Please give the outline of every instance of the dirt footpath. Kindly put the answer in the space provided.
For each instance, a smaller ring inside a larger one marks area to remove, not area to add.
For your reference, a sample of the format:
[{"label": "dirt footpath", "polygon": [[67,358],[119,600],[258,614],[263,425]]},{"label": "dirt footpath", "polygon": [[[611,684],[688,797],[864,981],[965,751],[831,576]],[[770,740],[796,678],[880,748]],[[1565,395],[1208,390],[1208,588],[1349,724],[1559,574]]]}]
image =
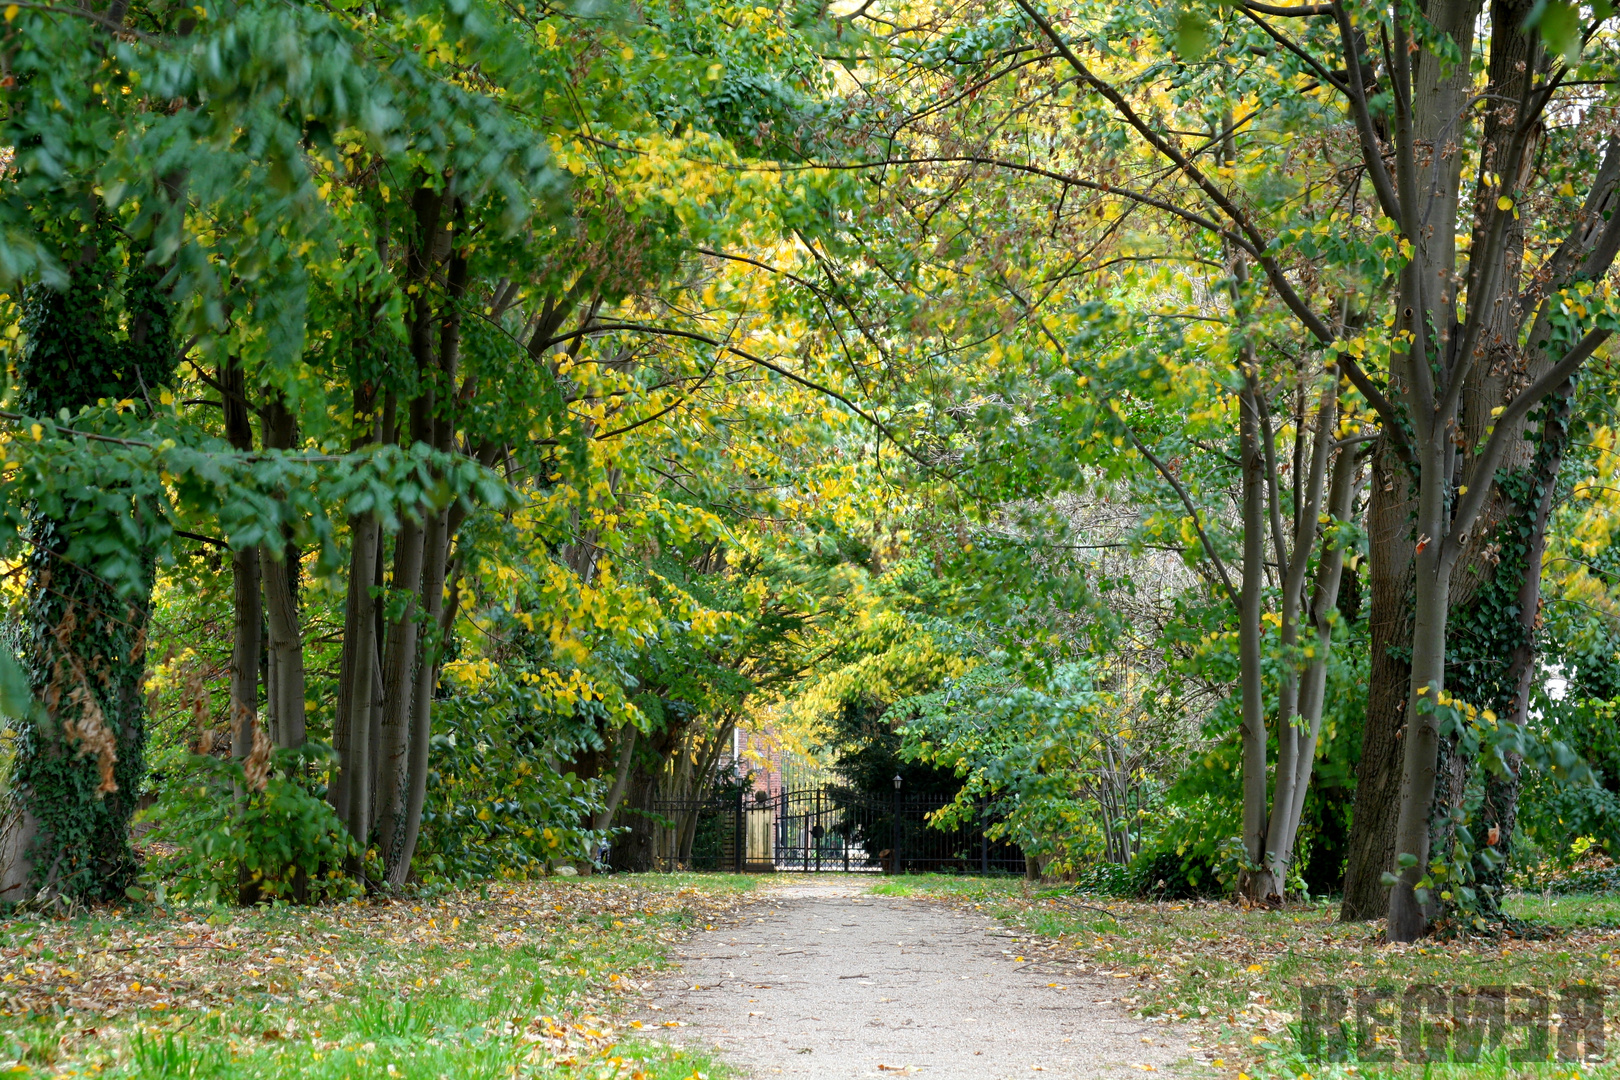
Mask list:
[{"label": "dirt footpath", "polygon": [[986,915],[927,900],[866,896],[863,882],[765,885],[757,903],[743,907],[740,921],[699,933],[680,952],[680,972],[660,981],[644,1025],[663,1032],[672,1042],[718,1048],[721,1057],[751,1079],[791,1076],[836,1080],[905,1074],[965,1080],[998,1080],[1040,1072],[1064,1078],[1140,1076],[1145,1072],[1197,1075],[1190,1049],[1168,1025],[1131,1017],[1114,1002],[1113,980],[1090,974],[1076,962],[1023,955],[1014,933]]}]

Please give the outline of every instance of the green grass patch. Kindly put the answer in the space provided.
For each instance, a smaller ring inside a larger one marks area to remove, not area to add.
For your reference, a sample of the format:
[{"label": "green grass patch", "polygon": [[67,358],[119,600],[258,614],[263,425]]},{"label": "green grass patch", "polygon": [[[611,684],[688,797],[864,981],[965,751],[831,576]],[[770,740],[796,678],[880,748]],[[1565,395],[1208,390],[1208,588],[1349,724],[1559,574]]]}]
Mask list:
[{"label": "green grass patch", "polygon": [[906,874],[883,877],[867,891],[874,895],[893,896],[921,896],[978,899],[986,899],[1022,895],[1025,890],[1024,879],[1008,876],[980,877],[965,875],[935,874]]},{"label": "green grass patch", "polygon": [[736,875],[645,876],[494,884],[428,899],[352,903],[318,908],[114,910],[68,919],[20,915],[0,924],[0,1076],[110,1076],[135,1080],[285,1078],[304,1080],[562,1077],[596,1080],[683,1080],[730,1075],[711,1058],[658,1043],[626,1010],[648,978],[667,963],[667,946],[739,903],[756,881]]}]

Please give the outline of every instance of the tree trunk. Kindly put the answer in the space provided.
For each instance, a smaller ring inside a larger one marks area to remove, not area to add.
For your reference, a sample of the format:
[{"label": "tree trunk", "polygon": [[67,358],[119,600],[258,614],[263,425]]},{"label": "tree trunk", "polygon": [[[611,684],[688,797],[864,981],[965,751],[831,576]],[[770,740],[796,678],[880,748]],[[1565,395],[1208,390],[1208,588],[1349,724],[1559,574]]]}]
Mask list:
[{"label": "tree trunk", "polygon": [[[448,626],[441,624],[451,545],[464,513],[447,506],[430,515],[424,536],[420,602],[425,618],[411,699],[407,787],[404,815],[404,834],[389,872],[390,884],[401,885],[407,880],[420,832],[430,762],[432,705]],[[430,412],[426,429],[433,448],[444,454],[452,450],[456,422],[454,389],[458,372],[461,326],[460,304],[466,291],[469,264],[459,247],[460,214],[452,204],[451,254],[447,274],[447,297],[440,319],[438,373],[444,392],[427,394]]]},{"label": "tree trunk", "polygon": [[[63,522],[34,512],[27,525],[28,552],[20,624],[19,657],[44,715],[19,722],[11,775],[22,813],[3,877],[29,883],[5,897],[119,901],[139,870],[128,828],[146,775],[145,650],[156,553],[141,548],[131,553],[136,572],[114,585],[72,548],[73,536]],[[140,399],[170,381],[177,356],[170,330],[168,298],[158,287],[163,268],[147,267],[143,249],[128,250],[129,271],[122,284],[125,340],[118,338],[119,236],[90,206],[82,230],[75,224],[63,245],[69,272],[65,292],[32,285],[21,298],[26,344],[16,362],[17,404],[26,414],[50,418],[93,405],[102,396]],[[138,503],[132,508],[138,524],[149,525],[153,507]]]},{"label": "tree trunk", "polygon": [[372,586],[379,560],[380,524],[374,513],[351,519],[351,551],[346,598],[344,643],[340,663],[337,717],[334,728],[334,751],[337,757],[337,776],[329,794],[332,805],[362,849],[368,843],[370,827],[372,756],[371,726],[378,651]]},{"label": "tree trunk", "polygon": [[[381,719],[381,751],[374,783],[378,805],[379,838],[388,880],[395,880],[408,831],[408,770],[415,681],[412,676],[418,656],[419,627],[418,606],[422,596],[425,532],[433,513],[424,505],[411,509],[396,538],[390,594],[400,606],[399,616],[389,626],[383,666],[383,703]],[[411,443],[434,444],[436,360],[433,338],[434,310],[429,293],[434,251],[439,241],[443,195],[423,186],[412,195],[412,206],[416,230],[408,255],[409,277],[416,285],[409,342],[419,386],[409,408]]]},{"label": "tree trunk", "polygon": [[402,593],[401,615],[388,626],[386,651],[382,662],[383,694],[380,721],[380,748],[373,783],[376,801],[379,839],[388,876],[391,880],[404,841],[410,708],[414,688],[412,674],[419,629],[416,610],[422,576],[424,529],[420,522],[405,521],[395,542],[391,591],[397,604]]},{"label": "tree trunk", "polygon": [[1252,372],[1246,372],[1241,399],[1240,437],[1241,441],[1243,557],[1239,619],[1243,814],[1243,842],[1247,863],[1240,880],[1242,893],[1251,899],[1263,900],[1276,890],[1264,868],[1267,817],[1268,755],[1263,693],[1262,636],[1265,525],[1263,504],[1265,495],[1258,406]]},{"label": "tree trunk", "polygon": [[1433,432],[1417,446],[1422,466],[1417,521],[1419,536],[1414,552],[1414,616],[1412,640],[1412,670],[1402,760],[1401,798],[1395,837],[1397,883],[1391,887],[1386,932],[1390,941],[1414,941],[1428,930],[1428,922],[1423,902],[1414,889],[1427,872],[1430,849],[1430,812],[1436,788],[1441,716],[1435,711],[1445,686],[1446,637],[1450,603],[1450,581],[1457,549],[1440,541],[1447,530],[1448,479],[1441,470],[1447,454],[1441,434]]},{"label": "tree trunk", "polygon": [[1341,920],[1358,921],[1382,917],[1388,909],[1388,890],[1380,879],[1394,868],[1395,823],[1399,810],[1402,736],[1410,677],[1409,650],[1412,628],[1413,551],[1415,539],[1410,522],[1412,501],[1408,470],[1398,461],[1387,436],[1381,437],[1374,453],[1368,514],[1370,664],[1367,705],[1351,827]]},{"label": "tree trunk", "polygon": [[[306,740],[306,683],[303,646],[297,599],[298,548],[289,542],[276,549],[268,545],[260,552],[272,674],[266,688],[271,735],[277,748],[299,748]],[[273,394],[265,409],[264,430],[266,449],[291,450],[297,443],[297,421],[279,394]]]},{"label": "tree trunk", "polygon": [[[1310,657],[1300,684],[1300,719],[1304,735],[1298,758],[1288,818],[1289,826],[1280,844],[1292,858],[1313,769],[1321,728],[1327,667],[1332,650],[1332,620],[1336,613],[1344,560],[1344,549],[1330,535],[1323,537],[1309,615],[1311,624],[1315,631],[1314,654]],[[1334,466],[1328,499],[1328,511],[1333,523],[1348,522],[1354,510],[1359,462],[1349,447],[1341,449]]]},{"label": "tree trunk", "polygon": [[605,798],[603,809],[596,814],[591,825],[592,829],[599,831],[607,829],[612,825],[614,816],[625,791],[637,742],[638,730],[629,724],[619,731],[619,751],[614,780]]},{"label": "tree trunk", "polygon": [[[259,672],[263,623],[261,565],[258,547],[235,550],[232,555],[233,581],[233,646],[230,670],[230,693],[229,714],[232,756],[238,760],[246,759],[251,752],[255,738],[259,706]],[[226,437],[235,450],[252,452],[254,444],[244,373],[239,361],[232,357],[220,370]]]},{"label": "tree trunk", "polygon": [[655,869],[653,805],[658,800],[669,756],[683,739],[687,723],[674,723],[661,732],[638,739],[622,806],[630,812],[627,831],[620,834],[613,842],[610,863],[615,870],[626,872],[643,872]]},{"label": "tree trunk", "polygon": [[[1298,648],[1298,628],[1306,573],[1318,529],[1327,470],[1338,427],[1338,370],[1330,365],[1327,374],[1331,381],[1323,391],[1315,424],[1308,471],[1302,471],[1304,434],[1302,424],[1296,438],[1294,478],[1294,520],[1291,552],[1277,551],[1279,565],[1285,568],[1280,611],[1280,640],[1283,656],[1278,701],[1279,754],[1274,779],[1266,844],[1270,885],[1275,892],[1261,899],[1280,903],[1285,896],[1297,827],[1296,807],[1303,804],[1304,788],[1298,785],[1308,784],[1314,741],[1310,719],[1300,715],[1301,669],[1295,655]],[[1270,486],[1274,517],[1278,516],[1276,480]],[[1328,571],[1327,550],[1318,562],[1318,576]],[[1331,635],[1325,643],[1318,637],[1320,660],[1331,643]],[[1276,446],[1267,428],[1268,446]],[[1336,599],[1337,572],[1335,568],[1333,588]]]}]

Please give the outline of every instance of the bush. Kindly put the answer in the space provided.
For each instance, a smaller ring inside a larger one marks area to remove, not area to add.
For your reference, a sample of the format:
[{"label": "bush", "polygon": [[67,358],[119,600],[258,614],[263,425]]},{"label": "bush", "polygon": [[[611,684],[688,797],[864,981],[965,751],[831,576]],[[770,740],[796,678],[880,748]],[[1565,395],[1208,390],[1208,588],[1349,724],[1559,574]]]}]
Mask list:
[{"label": "bush", "polygon": [[186,901],[287,900],[307,902],[360,894],[361,886],[343,874],[344,862],[359,850],[330,806],[320,797],[307,776],[311,758],[325,757],[320,747],[293,750],[276,750],[262,791],[250,790],[241,761],[192,754],[161,792],[158,802],[141,816],[156,826],[147,838],[163,845],[149,863],[141,885],[130,890],[132,897]]},{"label": "bush", "polygon": [[1136,893],[1131,866],[1107,862],[1094,862],[1081,867],[1075,875],[1076,891],[1111,897],[1128,897]]},{"label": "bush", "polygon": [[435,710],[428,789],[415,870],[425,883],[450,883],[482,878],[522,879],[543,875],[559,865],[578,863],[591,864],[610,835],[590,829],[592,815],[601,808],[604,783],[559,772],[556,762],[576,752],[558,729],[595,727],[590,711],[601,703],[583,700],[565,707],[540,699],[524,701],[507,685],[497,680],[481,691],[453,695]]}]

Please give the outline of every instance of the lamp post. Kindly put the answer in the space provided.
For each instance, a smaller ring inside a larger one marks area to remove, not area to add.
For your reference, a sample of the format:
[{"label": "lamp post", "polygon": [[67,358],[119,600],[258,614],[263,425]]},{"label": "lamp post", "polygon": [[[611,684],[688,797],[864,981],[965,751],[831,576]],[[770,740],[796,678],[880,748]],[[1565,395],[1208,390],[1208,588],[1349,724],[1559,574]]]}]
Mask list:
[{"label": "lamp post", "polygon": [[901,790],[903,782],[901,775],[897,773],[893,779],[893,798],[892,802],[893,832],[892,845],[893,849],[894,871],[897,875],[903,872],[903,860],[901,846],[902,828],[901,805]]}]

